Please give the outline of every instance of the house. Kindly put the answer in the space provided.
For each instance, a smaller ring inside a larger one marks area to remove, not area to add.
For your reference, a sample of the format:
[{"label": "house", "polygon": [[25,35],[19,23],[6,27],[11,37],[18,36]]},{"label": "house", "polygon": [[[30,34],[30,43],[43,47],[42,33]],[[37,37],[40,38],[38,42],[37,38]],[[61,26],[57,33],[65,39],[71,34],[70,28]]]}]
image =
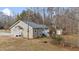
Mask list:
[{"label": "house", "polygon": [[43,33],[42,34],[43,31],[48,29],[49,28],[45,25],[37,24],[33,22],[26,21],[22,21],[20,20],[18,21],[10,27],[11,32],[11,36],[15,37],[19,37],[30,38],[34,38],[41,37]]}]

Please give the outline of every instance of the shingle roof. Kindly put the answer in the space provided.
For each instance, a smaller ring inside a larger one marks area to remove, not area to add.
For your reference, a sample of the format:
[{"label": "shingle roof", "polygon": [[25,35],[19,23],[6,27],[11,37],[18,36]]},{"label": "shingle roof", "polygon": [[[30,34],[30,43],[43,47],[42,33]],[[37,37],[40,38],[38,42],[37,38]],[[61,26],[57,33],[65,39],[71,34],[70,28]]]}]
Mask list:
[{"label": "shingle roof", "polygon": [[34,28],[49,28],[45,25],[37,24],[33,22],[26,22],[28,25]]},{"label": "shingle roof", "polygon": [[[37,24],[33,22],[27,21],[22,21],[24,22],[30,26],[34,28],[49,28],[45,25]],[[20,19],[19,21],[18,21],[11,26],[10,28],[14,27],[15,25],[21,21]]]}]

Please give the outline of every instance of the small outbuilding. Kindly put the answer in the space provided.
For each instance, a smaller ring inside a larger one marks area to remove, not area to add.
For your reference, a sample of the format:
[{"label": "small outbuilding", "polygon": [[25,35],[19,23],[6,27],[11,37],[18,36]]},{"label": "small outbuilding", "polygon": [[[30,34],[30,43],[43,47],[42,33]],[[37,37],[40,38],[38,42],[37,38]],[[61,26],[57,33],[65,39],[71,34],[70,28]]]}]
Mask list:
[{"label": "small outbuilding", "polygon": [[62,31],[64,30],[61,29],[57,29],[56,32],[57,35],[62,35]]},{"label": "small outbuilding", "polygon": [[25,21],[18,20],[17,22],[10,27],[11,32],[11,36],[14,37],[18,37],[31,38],[35,38],[42,37],[43,31],[48,29],[49,28],[45,25],[37,24],[33,22]]}]

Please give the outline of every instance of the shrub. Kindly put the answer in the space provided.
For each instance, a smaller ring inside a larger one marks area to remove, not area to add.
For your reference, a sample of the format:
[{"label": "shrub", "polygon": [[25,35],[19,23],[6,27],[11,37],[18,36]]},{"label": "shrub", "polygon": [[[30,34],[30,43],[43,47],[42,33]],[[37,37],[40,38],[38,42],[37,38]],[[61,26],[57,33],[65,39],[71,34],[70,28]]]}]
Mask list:
[{"label": "shrub", "polygon": [[59,44],[63,41],[63,37],[59,35],[55,35],[51,38],[53,39],[53,43],[55,44]]}]

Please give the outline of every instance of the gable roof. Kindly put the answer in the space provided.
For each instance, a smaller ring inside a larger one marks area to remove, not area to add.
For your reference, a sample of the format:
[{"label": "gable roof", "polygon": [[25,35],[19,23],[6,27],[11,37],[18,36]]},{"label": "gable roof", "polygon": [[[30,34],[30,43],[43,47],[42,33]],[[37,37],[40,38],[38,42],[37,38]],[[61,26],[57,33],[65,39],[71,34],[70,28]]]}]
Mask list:
[{"label": "gable roof", "polygon": [[16,21],[12,26],[11,25],[9,29],[13,28],[16,24],[17,24],[22,20],[20,20]]},{"label": "gable roof", "polygon": [[34,28],[49,28],[45,25],[37,24],[33,22],[27,22],[25,23]]},{"label": "gable roof", "polygon": [[[37,24],[33,22],[26,21],[22,21],[27,24],[33,28],[49,28],[45,25]],[[19,20],[13,24],[10,28],[10,29],[20,22],[22,20]]]}]

